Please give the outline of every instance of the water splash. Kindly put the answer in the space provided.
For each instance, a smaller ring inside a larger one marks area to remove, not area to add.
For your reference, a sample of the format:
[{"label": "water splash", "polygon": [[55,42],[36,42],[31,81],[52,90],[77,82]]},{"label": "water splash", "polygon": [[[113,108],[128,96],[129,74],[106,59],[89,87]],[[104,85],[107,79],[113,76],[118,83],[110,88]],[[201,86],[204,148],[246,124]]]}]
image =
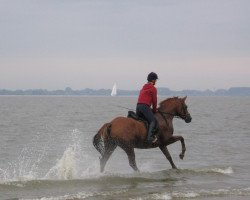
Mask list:
[{"label": "water splash", "polygon": [[[81,147],[81,141],[80,136],[81,132],[76,129],[72,131],[72,142],[66,149],[63,153],[62,157],[56,162],[55,166],[52,167],[45,176],[44,179],[53,179],[66,180],[83,178],[90,175],[92,171],[93,175],[97,171],[95,162],[91,165],[89,161],[89,157],[83,151]],[[88,164],[88,166],[85,165]]]},{"label": "water splash", "polygon": [[55,166],[53,166],[45,176],[45,178],[55,178],[67,180],[68,179],[72,179],[76,177],[77,176],[76,163],[76,147],[72,146],[74,147],[68,147],[63,154],[62,158],[58,160]]},{"label": "water splash", "polygon": [[37,149],[40,137],[38,132],[31,141],[30,144],[32,144],[32,146],[27,145],[27,146],[23,148],[21,152],[16,161],[10,162],[9,161],[8,165],[6,169],[0,169],[0,182],[13,181],[21,181],[32,180],[37,178],[39,173],[39,167],[44,158],[46,157],[47,153],[48,146],[44,146],[43,148]]},{"label": "water splash", "polygon": [[51,179],[55,178],[56,179],[60,179],[64,180],[76,178],[78,170],[77,171],[78,157],[78,152],[82,151],[81,150],[80,142],[79,138],[78,140],[80,132],[77,130],[73,130],[72,133],[72,144],[69,145],[63,153],[62,157],[56,162],[55,166],[52,167],[47,173],[44,178],[47,179]]},{"label": "water splash", "polygon": [[38,133],[22,150],[16,161],[10,162],[5,169],[0,169],[0,183],[3,183],[17,181],[42,180],[48,179],[49,180],[66,180],[84,178],[94,175],[98,174],[99,168],[99,163],[95,160],[91,160],[91,157],[82,149],[81,134],[83,133],[76,129],[71,131],[70,132],[70,139],[66,142],[70,144],[68,144],[65,149],[62,153],[60,157],[56,160],[54,165],[48,169],[44,168],[44,163],[48,162],[48,158],[50,154],[50,148],[52,144],[46,144],[43,148],[39,143],[44,135]]}]

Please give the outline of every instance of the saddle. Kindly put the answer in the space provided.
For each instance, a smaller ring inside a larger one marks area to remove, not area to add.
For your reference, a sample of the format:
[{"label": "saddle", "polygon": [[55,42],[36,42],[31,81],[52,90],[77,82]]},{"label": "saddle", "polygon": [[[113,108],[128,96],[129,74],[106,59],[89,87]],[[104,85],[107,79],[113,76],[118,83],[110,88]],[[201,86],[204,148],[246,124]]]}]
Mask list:
[{"label": "saddle", "polygon": [[135,121],[139,121],[143,122],[147,130],[148,130],[148,126],[149,126],[147,121],[145,119],[141,118],[133,111],[128,111],[127,118],[131,118],[137,120]]},{"label": "saddle", "polygon": [[[128,111],[127,118],[131,118],[136,120],[137,121],[143,122],[145,126],[145,127],[147,130],[148,132],[149,125],[147,121],[143,118],[139,117],[134,111]],[[159,129],[158,123],[156,120],[156,125],[154,130],[153,131],[155,135],[157,133]]]}]

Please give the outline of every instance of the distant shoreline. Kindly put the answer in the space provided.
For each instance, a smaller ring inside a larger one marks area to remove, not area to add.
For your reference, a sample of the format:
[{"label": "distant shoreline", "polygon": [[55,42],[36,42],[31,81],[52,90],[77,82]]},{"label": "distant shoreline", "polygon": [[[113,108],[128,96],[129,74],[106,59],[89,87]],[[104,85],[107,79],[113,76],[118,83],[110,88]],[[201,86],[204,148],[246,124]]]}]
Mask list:
[{"label": "distant shoreline", "polygon": [[[0,95],[20,95],[45,96],[110,96],[111,92],[111,89],[96,89],[98,90],[88,88],[80,90],[74,90],[69,87],[68,87],[64,89],[66,90],[53,90],[39,89],[17,90],[12,90],[0,89]],[[250,87],[232,87],[228,89],[219,89],[214,91],[210,90],[196,90],[188,89],[179,91],[175,91],[168,88],[165,88],[161,87],[156,89],[158,89],[158,95],[163,96],[186,96],[184,95],[193,96],[250,96]],[[139,90],[119,90],[118,88],[117,92],[117,96],[137,96],[139,92]]]}]

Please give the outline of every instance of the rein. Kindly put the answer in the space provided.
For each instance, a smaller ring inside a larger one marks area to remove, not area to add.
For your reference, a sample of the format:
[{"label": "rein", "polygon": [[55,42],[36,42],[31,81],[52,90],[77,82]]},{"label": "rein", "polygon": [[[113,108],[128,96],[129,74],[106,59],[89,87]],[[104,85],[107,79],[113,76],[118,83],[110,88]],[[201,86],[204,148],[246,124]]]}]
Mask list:
[{"label": "rein", "polygon": [[[167,124],[167,120],[165,116],[166,115],[174,116],[172,117],[175,118],[183,119],[179,116],[175,116],[174,114],[162,111],[158,109],[157,111],[158,111],[165,121]],[[130,109],[130,108],[118,105],[114,105],[117,107],[118,107],[132,111],[136,111],[134,109]]]},{"label": "rein", "polygon": [[171,113],[165,112],[158,110],[159,113],[165,118],[164,114],[165,115],[169,115],[174,117],[172,118],[178,118],[183,119],[181,117],[177,116],[175,116],[175,115]]},{"label": "rein", "polygon": [[167,125],[168,125],[167,118],[164,116],[167,115],[173,116],[173,118],[182,118],[178,116],[175,116],[175,115],[171,113],[165,112],[158,110],[158,111],[163,118]]},{"label": "rein", "polygon": [[164,116],[169,115],[173,117],[173,118],[177,118],[182,119],[181,117],[177,116],[174,115],[174,114],[166,112],[164,112],[160,110],[158,110],[158,111],[166,123],[167,125],[168,123],[167,118]]}]

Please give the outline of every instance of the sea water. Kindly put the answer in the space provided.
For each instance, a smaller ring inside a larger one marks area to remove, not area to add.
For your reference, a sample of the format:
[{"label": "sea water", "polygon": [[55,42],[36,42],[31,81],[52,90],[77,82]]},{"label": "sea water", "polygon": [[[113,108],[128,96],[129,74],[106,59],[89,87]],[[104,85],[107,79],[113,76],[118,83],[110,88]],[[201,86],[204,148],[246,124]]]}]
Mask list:
[{"label": "sea water", "polygon": [[[187,124],[182,120],[174,119],[175,135],[182,135],[185,139],[187,151],[183,161],[178,156],[181,151],[181,145],[179,141],[168,147],[174,161],[179,169],[174,171],[159,149],[135,150],[137,164],[140,172],[136,173],[130,168],[125,152],[118,147],[113,154],[107,164],[104,173],[99,173],[99,154],[93,146],[92,141],[93,136],[103,124],[118,116],[126,116],[128,111],[120,106],[135,109],[136,97],[97,97],[75,96],[0,96],[0,199],[40,199],[44,200],[89,199],[132,199],[136,200],[159,199],[250,199],[250,133],[249,129],[250,119],[250,97],[188,97],[186,101],[190,113],[193,119],[191,123]],[[159,97],[159,101],[163,100],[168,97]]]}]

